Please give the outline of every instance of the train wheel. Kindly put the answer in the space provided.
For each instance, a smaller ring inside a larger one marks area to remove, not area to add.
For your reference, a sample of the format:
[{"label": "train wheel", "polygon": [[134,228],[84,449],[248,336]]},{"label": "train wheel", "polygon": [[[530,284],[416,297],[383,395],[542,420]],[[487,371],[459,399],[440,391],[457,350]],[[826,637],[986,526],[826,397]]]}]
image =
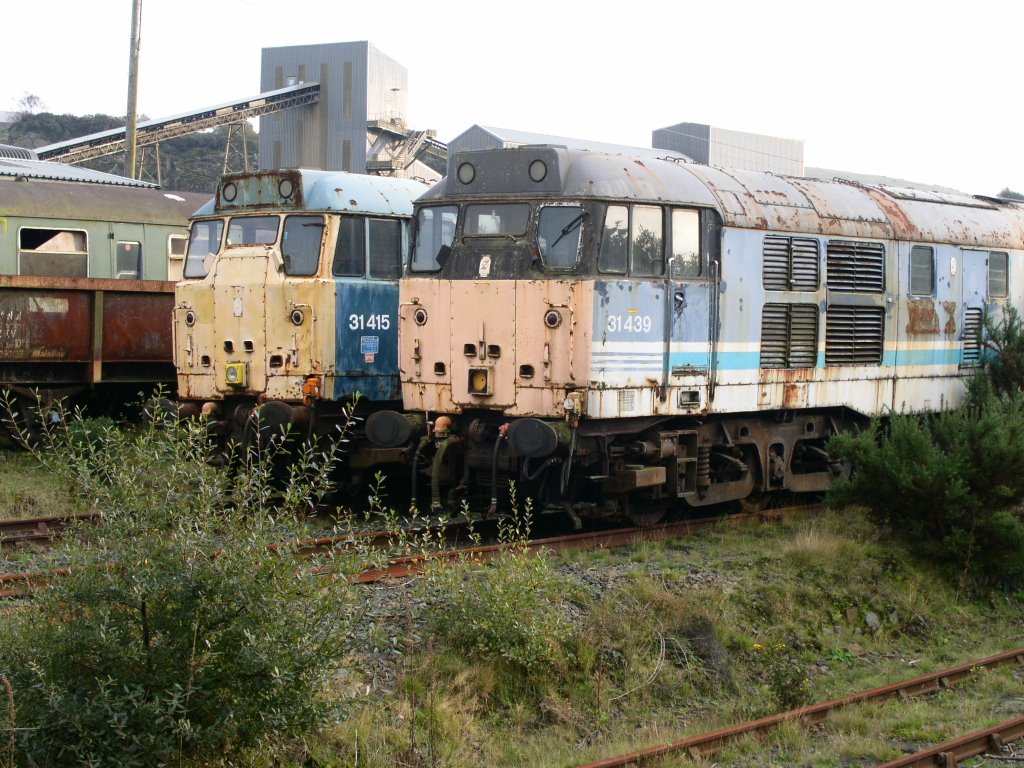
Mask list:
[{"label": "train wheel", "polygon": [[740,512],[746,514],[758,514],[767,509],[769,500],[769,495],[760,491],[755,491],[738,502]]}]

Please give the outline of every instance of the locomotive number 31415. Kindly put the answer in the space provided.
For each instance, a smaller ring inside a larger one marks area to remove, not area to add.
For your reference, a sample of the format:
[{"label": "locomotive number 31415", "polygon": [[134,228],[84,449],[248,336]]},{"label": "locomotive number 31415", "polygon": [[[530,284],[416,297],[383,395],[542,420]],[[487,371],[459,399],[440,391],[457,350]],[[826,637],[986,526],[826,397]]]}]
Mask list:
[{"label": "locomotive number 31415", "polygon": [[390,314],[350,314],[348,326],[350,330],[364,330],[368,329],[381,330],[389,330],[391,323]]}]

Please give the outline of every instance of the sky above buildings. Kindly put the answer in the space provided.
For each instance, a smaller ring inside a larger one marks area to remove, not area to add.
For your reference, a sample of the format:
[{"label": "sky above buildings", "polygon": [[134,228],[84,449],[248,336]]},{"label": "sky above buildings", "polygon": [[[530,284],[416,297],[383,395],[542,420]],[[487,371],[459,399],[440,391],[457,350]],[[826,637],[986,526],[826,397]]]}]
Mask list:
[{"label": "sky above buildings", "polygon": [[[1024,99],[1020,91],[1024,3],[1013,0],[954,3],[943,0],[816,0],[720,0],[611,3],[600,0],[515,0],[509,3],[318,0],[143,0],[138,110],[153,119],[256,94],[260,89],[260,52],[263,47],[367,40],[409,71],[408,124],[437,130],[439,140],[448,141],[475,123],[649,148],[652,130],[685,121],[804,140],[806,165],[941,184],[977,194],[995,194],[1005,186],[1024,192]],[[0,48],[0,111],[14,111],[25,94],[37,95],[51,112],[125,114],[132,0],[48,0],[44,3],[18,3],[4,9],[4,41]]]}]

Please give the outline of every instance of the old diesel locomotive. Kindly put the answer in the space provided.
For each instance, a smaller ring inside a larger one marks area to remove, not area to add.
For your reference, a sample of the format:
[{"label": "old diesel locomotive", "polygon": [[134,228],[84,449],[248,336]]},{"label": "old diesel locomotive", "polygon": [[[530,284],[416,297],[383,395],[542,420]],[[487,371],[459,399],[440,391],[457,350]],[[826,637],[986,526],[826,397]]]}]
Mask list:
[{"label": "old diesel locomotive", "polygon": [[929,411],[960,401],[965,379],[980,359],[978,331],[984,308],[1020,302],[1024,216],[1012,202],[814,180],[548,147],[462,152],[450,166],[456,170],[418,201],[416,245],[400,287],[400,367],[406,415],[381,411],[366,425],[369,438],[382,447],[407,445],[411,459],[430,475],[434,507],[477,497],[503,504],[509,482],[542,504],[562,506],[575,517],[591,514],[653,519],[671,504],[704,505],[735,500],[759,501],[775,490],[819,491],[828,487],[837,469],[824,449],[830,435],[884,411]]},{"label": "old diesel locomotive", "polygon": [[[214,200],[193,219],[182,281],[177,287],[174,314],[175,350],[181,415],[207,414],[216,432],[226,439],[246,440],[258,405],[260,425],[269,429],[288,428],[295,434],[311,436],[328,432],[343,419],[343,405],[360,392],[363,410],[401,401],[397,373],[397,281],[408,245],[408,229],[413,199],[428,188],[416,181],[310,170],[282,170],[224,176]],[[376,463],[387,456],[379,452],[365,462]]]}]

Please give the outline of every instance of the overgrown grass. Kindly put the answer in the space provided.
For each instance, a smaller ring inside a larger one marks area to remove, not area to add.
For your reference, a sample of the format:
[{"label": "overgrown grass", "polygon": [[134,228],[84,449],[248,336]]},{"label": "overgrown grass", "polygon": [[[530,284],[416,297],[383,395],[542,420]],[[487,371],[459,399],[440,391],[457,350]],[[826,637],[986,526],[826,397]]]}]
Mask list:
[{"label": "overgrown grass", "polygon": [[[564,648],[570,663],[539,683],[504,665],[467,657],[436,641],[422,646],[406,660],[397,692],[364,704],[360,712],[318,741],[313,752],[323,766],[571,765],[730,725],[802,704],[884,684],[1023,644],[1024,617],[1020,595],[960,594],[930,566],[883,541],[861,510],[841,513],[814,514],[788,525],[726,528],[682,545],[647,544],[631,551],[576,553],[553,563],[559,573],[579,586],[564,612],[574,628]],[[843,759],[870,763],[899,752],[899,727],[876,741],[841,721],[824,740],[794,724],[769,737],[771,759],[764,761],[763,745],[730,747],[719,764],[840,764]],[[951,730],[979,727],[966,694],[962,709],[949,715]],[[1007,696],[1013,677],[1006,671],[994,674],[996,699]],[[914,718],[894,702],[892,719]],[[858,721],[855,707],[843,717]],[[677,757],[665,765],[689,764]]]},{"label": "overgrown grass", "polygon": [[[77,734],[102,733],[106,741],[59,754],[65,763],[124,753],[127,741],[143,765],[164,761],[309,766],[564,766],[625,752],[893,681],[1024,644],[1024,595],[960,589],[933,564],[886,540],[862,509],[808,514],[778,525],[727,525],[683,542],[647,542],[631,549],[529,558],[519,549],[491,563],[468,562],[432,569],[410,587],[321,587],[285,558],[265,558],[265,543],[301,531],[293,514],[308,510],[328,479],[318,458],[310,453],[294,464],[301,476],[283,485],[258,464],[233,479],[208,466],[165,426],[139,431],[109,431],[71,442],[72,461],[45,459],[84,504],[117,512],[98,528],[84,528],[55,554],[86,575],[40,597],[41,612],[7,624],[0,649],[0,669],[14,686],[17,727],[36,728],[49,742],[28,742],[11,764],[26,765],[40,745]],[[763,743],[733,744],[716,762],[744,765],[855,764],[893,757],[909,742],[980,727],[987,708],[1024,707],[1014,677],[1005,671],[984,676],[977,686],[907,704],[849,709],[816,734],[788,724]],[[209,636],[211,647],[196,657],[190,633],[204,627],[196,617],[237,615],[244,619],[242,634]],[[194,706],[186,719],[180,709],[190,670],[200,661],[211,707]],[[74,648],[91,648],[93,673],[70,673]],[[394,682],[380,685],[368,658],[394,665]],[[158,645],[143,641],[143,614],[160,621]],[[141,746],[137,740],[162,718],[172,726]],[[164,672],[156,676],[146,667],[158,647]],[[264,723],[247,731],[236,727],[243,714]],[[314,669],[304,649],[328,653]],[[135,562],[137,572],[93,565]],[[339,576],[359,563],[338,557]],[[15,665],[32,657],[46,673]],[[402,541],[413,552],[437,542]],[[517,542],[524,528],[512,525],[505,537]],[[213,541],[225,554],[208,558]],[[9,716],[0,710],[0,734]],[[215,716],[230,712],[235,725]]]},{"label": "overgrown grass", "polygon": [[76,511],[76,505],[71,499],[66,485],[45,468],[33,454],[13,449],[0,449],[0,519],[15,519],[19,518],[63,515]]}]

